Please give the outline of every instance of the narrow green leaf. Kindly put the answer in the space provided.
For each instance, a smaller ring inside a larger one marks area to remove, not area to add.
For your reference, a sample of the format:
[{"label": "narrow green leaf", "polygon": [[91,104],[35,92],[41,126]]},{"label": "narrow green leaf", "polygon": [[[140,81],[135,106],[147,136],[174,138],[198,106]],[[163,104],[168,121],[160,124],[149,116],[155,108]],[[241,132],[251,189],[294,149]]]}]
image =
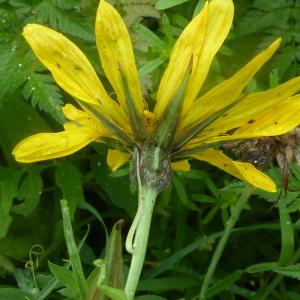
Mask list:
[{"label": "narrow green leaf", "polygon": [[[218,238],[221,237],[224,231],[214,233],[206,237],[204,237],[197,241],[191,243],[185,247],[175,253],[163,261],[160,262],[160,266],[152,271],[148,274],[147,278],[151,279],[156,277],[166,271],[170,269],[184,257],[188,256],[192,252],[208,246]],[[239,228],[233,229],[232,233],[238,233],[244,232],[246,233],[250,231],[262,229],[273,230],[278,230],[281,228],[276,224],[257,224],[259,225],[250,226]]]},{"label": "narrow green leaf", "polygon": [[105,259],[99,266],[96,271],[93,272],[92,277],[88,279],[89,283],[89,287],[88,296],[86,300],[110,300],[105,293],[101,293],[101,286],[108,286],[112,288],[123,290],[124,286],[123,277],[123,268],[122,249],[121,232],[121,228],[123,221],[121,220],[115,224],[111,233],[109,240],[109,242],[106,247]]},{"label": "narrow green leaf", "polygon": [[278,69],[272,69],[272,70],[269,75],[269,85],[271,89],[274,88],[279,85],[280,80],[279,77]]},{"label": "narrow green leaf", "polygon": [[85,210],[89,212],[96,217],[99,222],[100,222],[103,227],[105,234],[106,243],[108,243],[109,237],[108,231],[104,221],[102,217],[96,209],[91,205],[87,202],[86,203],[85,201],[80,204],[80,208]]},{"label": "narrow green leaf", "polygon": [[144,77],[146,75],[150,73],[156,69],[166,61],[166,59],[162,58],[157,58],[151,61],[150,61],[141,67],[138,71],[140,77]]},{"label": "narrow green leaf", "polygon": [[215,205],[215,206],[210,209],[210,210],[203,219],[202,222],[202,223],[206,225],[207,224],[213,219],[217,212],[219,208],[219,205]]},{"label": "narrow green leaf", "polygon": [[87,284],[85,280],[78,249],[75,242],[73,233],[69,211],[66,200],[61,200],[61,207],[63,219],[64,234],[67,247],[70,261],[72,268],[73,275],[75,280],[78,293],[79,300],[84,300],[86,296],[87,292]]},{"label": "narrow green leaf", "polygon": [[159,10],[162,10],[173,7],[175,6],[189,1],[190,0],[158,0],[155,5],[155,8]]},{"label": "narrow green leaf", "polygon": [[212,286],[207,290],[207,298],[210,298],[218,294],[222,291],[231,287],[236,281],[240,279],[243,273],[244,272],[239,270],[230,274],[223,279],[218,282]]},{"label": "narrow green leaf", "polygon": [[132,26],[133,30],[144,40],[151,46],[160,50],[164,50],[165,46],[164,42],[154,33],[149,29],[143,25],[141,24],[136,24]]},{"label": "narrow green leaf", "polygon": [[190,201],[186,190],[185,189],[183,184],[175,174],[174,173],[172,180],[173,178],[173,181],[175,189],[176,190],[180,201],[181,201],[182,205],[190,209],[197,211],[199,211],[198,207],[192,202]]},{"label": "narrow green leaf", "polygon": [[110,299],[115,300],[128,300],[128,299],[125,294],[124,291],[114,288],[104,285],[102,285],[98,287],[101,293],[102,291],[103,295],[108,296]]},{"label": "narrow green leaf", "polygon": [[74,279],[72,271],[67,269],[64,267],[54,264],[49,261],[48,262],[48,266],[53,275],[57,278],[62,285],[72,290],[76,290],[77,289],[75,280]]},{"label": "narrow green leaf", "polygon": [[197,5],[194,11],[193,16],[194,17],[199,14],[200,10],[201,11],[205,4],[205,0],[199,0]]},{"label": "narrow green leaf", "polygon": [[267,262],[265,263],[261,263],[250,266],[246,269],[246,272],[251,273],[255,273],[269,271],[273,270],[278,266],[278,262]]},{"label": "narrow green leaf", "polygon": [[121,231],[123,222],[122,220],[117,222],[114,226],[110,236],[108,251],[105,255],[105,261],[107,269],[106,270],[106,275],[105,284],[111,287],[123,289],[124,285],[123,278],[123,267],[122,248],[122,244]]}]

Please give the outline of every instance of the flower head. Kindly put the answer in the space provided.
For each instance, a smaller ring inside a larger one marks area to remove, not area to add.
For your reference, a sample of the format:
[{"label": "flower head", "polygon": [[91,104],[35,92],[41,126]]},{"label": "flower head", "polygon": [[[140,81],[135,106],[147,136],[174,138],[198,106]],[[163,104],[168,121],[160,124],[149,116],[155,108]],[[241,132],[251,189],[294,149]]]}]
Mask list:
[{"label": "flower head", "polygon": [[203,9],[188,25],[181,34],[172,51],[169,63],[160,81],[154,111],[150,112],[143,98],[140,85],[129,34],[118,12],[104,0],[100,0],[95,26],[96,40],[100,58],[105,74],[116,94],[116,99],[112,99],[105,90],[92,66],[79,48],[63,35],[47,27],[36,24],[29,24],[24,29],[24,36],[39,60],[49,69],[58,85],[72,96],[78,103],[78,108],[70,104],[65,105],[63,111],[68,121],[64,125],[64,131],[57,133],[40,133],[27,138],[19,143],[13,151],[17,161],[26,163],[56,158],[71,154],[92,142],[107,142],[113,149],[108,152],[108,162],[112,169],[118,168],[134,155],[134,163],[140,166],[142,180],[151,185],[154,180],[163,181],[163,185],[168,183],[170,163],[174,161],[174,168],[189,168],[186,159],[194,158],[210,163],[238,178],[246,181],[259,188],[269,191],[275,191],[275,185],[271,179],[251,164],[231,160],[222,151],[212,148],[222,142],[257,137],[274,136],[288,132],[300,123],[300,96],[295,94],[300,86],[300,77],[295,78],[273,89],[248,95],[243,94],[243,90],[263,64],[270,58],[280,45],[280,39],[275,40],[271,45],[256,56],[234,75],[199,97],[199,92],[206,78],[213,59],[226,37],[231,27],[234,9],[232,0],[212,0],[206,3]]}]

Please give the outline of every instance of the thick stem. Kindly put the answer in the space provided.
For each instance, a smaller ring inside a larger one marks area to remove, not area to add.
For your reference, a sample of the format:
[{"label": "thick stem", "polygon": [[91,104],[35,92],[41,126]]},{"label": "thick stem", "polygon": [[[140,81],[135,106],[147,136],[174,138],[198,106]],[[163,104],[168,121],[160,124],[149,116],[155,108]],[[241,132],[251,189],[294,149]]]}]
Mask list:
[{"label": "thick stem", "polygon": [[240,214],[244,207],[250,196],[252,191],[252,187],[247,186],[238,201],[232,210],[231,215],[226,225],[223,235],[219,241],[212,258],[205,276],[204,279],[199,296],[199,300],[206,300],[206,293],[209,286],[215,270],[218,263],[229,238],[234,227],[239,218]]},{"label": "thick stem", "polygon": [[142,207],[135,234],[133,246],[133,250],[131,263],[129,272],[126,283],[125,289],[125,293],[128,299],[129,300],[133,300],[134,296],[139,280],[144,262],[147,247],[150,228],[153,210],[158,192],[157,190],[151,187],[143,186],[139,186],[139,203],[141,203]]},{"label": "thick stem", "polygon": [[291,219],[287,206],[287,200],[282,196],[278,203],[280,219],[281,233],[281,245],[280,258],[278,263],[280,266],[284,266],[290,264],[292,259],[293,259],[294,253],[294,225]]}]

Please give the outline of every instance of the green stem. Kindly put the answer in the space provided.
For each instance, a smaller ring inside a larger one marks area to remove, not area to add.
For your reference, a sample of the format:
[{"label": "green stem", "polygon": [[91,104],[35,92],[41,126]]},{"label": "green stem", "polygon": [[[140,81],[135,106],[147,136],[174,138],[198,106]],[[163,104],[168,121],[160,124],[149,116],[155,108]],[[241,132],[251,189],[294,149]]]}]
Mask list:
[{"label": "green stem", "polygon": [[69,211],[66,200],[60,200],[62,212],[63,222],[64,234],[68,251],[71,267],[72,265],[72,272],[75,280],[77,284],[78,291],[78,295],[80,300],[84,300],[86,296],[88,288],[85,279],[83,271],[79,254],[79,251],[75,242],[72,228],[70,216]]},{"label": "green stem", "polygon": [[229,237],[235,225],[239,218],[240,214],[249,198],[252,192],[252,187],[247,186],[243,192],[235,206],[232,209],[231,215],[227,223],[223,234],[217,245],[206,273],[204,279],[200,292],[199,297],[200,300],[206,300],[206,292],[211,282],[214,272],[226,245]]},{"label": "green stem", "polygon": [[293,260],[294,252],[294,225],[291,219],[287,206],[287,202],[286,197],[282,196],[278,203],[280,219],[281,233],[281,247],[280,256],[278,264],[281,266],[284,266],[291,263],[292,258]]},{"label": "green stem", "polygon": [[150,187],[144,186],[139,186],[139,202],[142,206],[138,223],[136,229],[134,240],[132,258],[128,276],[127,279],[125,289],[125,293],[128,299],[129,300],[133,300],[134,296],[139,280],[142,269],[144,262],[147,246],[150,228],[153,210],[155,203],[156,198],[158,193],[156,189]]}]

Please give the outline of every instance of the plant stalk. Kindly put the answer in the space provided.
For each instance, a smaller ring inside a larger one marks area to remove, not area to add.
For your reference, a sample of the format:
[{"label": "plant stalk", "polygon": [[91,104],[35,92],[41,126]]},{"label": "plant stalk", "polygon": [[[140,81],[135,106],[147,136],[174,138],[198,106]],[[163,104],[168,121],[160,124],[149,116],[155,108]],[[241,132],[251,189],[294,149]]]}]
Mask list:
[{"label": "plant stalk", "polygon": [[247,186],[241,195],[236,204],[232,209],[231,215],[229,219],[226,223],[225,229],[223,234],[221,238],[218,243],[211,260],[203,281],[199,296],[199,300],[206,300],[206,293],[209,286],[217,265],[229,238],[234,227],[239,218],[242,211],[252,192],[253,188],[249,186]]},{"label": "plant stalk", "polygon": [[131,263],[126,283],[125,289],[125,293],[128,299],[128,300],[132,300],[134,297],[141,273],[144,262],[148,241],[149,234],[151,223],[152,216],[156,198],[158,194],[158,191],[152,187],[144,186],[139,184],[139,202],[141,206],[140,214],[134,237],[133,250]]},{"label": "plant stalk", "polygon": [[78,296],[80,300],[84,300],[86,296],[88,288],[85,279],[82,267],[80,258],[79,251],[75,242],[71,222],[68,205],[66,200],[60,200],[62,212],[63,222],[64,234],[68,251],[71,267],[72,265],[72,270],[74,278],[77,284],[78,292]]}]

